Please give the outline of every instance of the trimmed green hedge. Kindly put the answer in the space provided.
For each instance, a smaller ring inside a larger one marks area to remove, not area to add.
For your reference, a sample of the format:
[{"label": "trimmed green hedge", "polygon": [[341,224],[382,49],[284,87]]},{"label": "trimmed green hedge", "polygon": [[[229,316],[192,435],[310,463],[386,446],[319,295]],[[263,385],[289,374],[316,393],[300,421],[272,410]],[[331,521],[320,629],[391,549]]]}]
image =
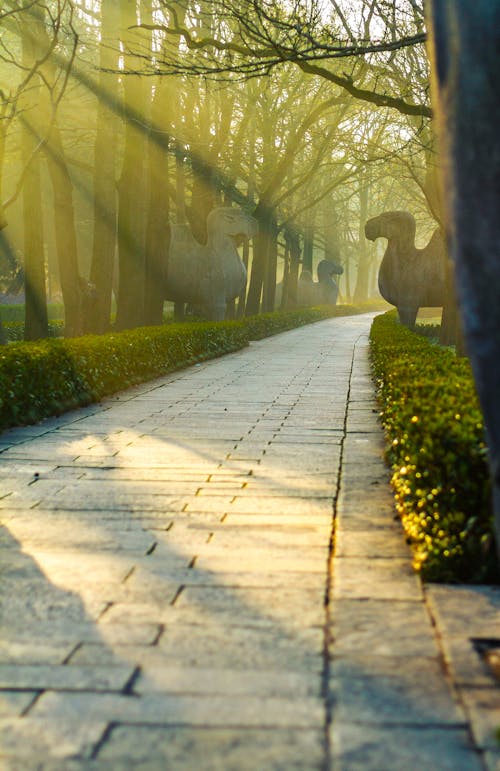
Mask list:
[{"label": "trimmed green hedge", "polygon": [[99,336],[91,335],[79,338],[46,340],[34,343],[14,343],[0,349],[0,428],[34,422],[50,415],[59,414],[69,409],[96,401],[109,394],[198,361],[240,348],[247,344],[247,336],[242,324],[224,322],[219,324],[202,324],[196,325],[174,324],[163,327],[152,327]]},{"label": "trimmed green hedge", "polygon": [[[12,322],[24,323],[25,313],[25,307],[24,303],[4,305],[0,303],[0,318],[4,324]],[[47,306],[47,312],[49,320],[60,320],[64,318],[64,305],[61,303],[49,303]]]},{"label": "trimmed green hedge", "polygon": [[266,314],[237,321],[212,323],[207,322],[171,324],[97,336],[92,335],[71,339],[49,339],[34,343],[16,342],[0,348],[0,430],[17,425],[29,424],[76,407],[88,404],[115,392],[200,361],[242,348],[252,339],[257,339],[309,323],[335,316],[358,312],[365,309],[352,306],[322,307]]},{"label": "trimmed green hedge", "polygon": [[[11,322],[3,323],[3,330],[8,342],[20,342],[24,340],[24,334],[25,326],[24,321],[19,321],[15,322]],[[64,332],[64,321],[50,321],[48,327],[48,335],[50,338],[63,336]]]},{"label": "trimmed green hedge", "polygon": [[493,538],[489,480],[482,419],[468,360],[456,357],[453,351],[433,344],[423,337],[413,333],[398,323],[394,311],[375,318],[371,331],[371,358],[388,446],[385,456],[393,471],[392,480],[397,508],[414,552],[414,564],[427,580],[446,582],[472,582],[497,581],[499,577]]}]

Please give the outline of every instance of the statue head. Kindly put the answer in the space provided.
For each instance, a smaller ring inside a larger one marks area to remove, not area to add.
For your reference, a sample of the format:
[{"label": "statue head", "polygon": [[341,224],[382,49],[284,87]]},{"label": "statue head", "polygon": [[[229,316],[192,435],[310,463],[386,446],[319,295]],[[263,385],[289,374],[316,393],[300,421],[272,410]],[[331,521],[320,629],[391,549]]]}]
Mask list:
[{"label": "statue head", "polygon": [[410,238],[414,240],[416,229],[416,224],[413,215],[409,212],[401,210],[385,212],[372,218],[365,223],[365,235],[367,239],[373,241],[380,237],[384,237],[390,240],[401,238],[407,239]]},{"label": "statue head", "polygon": [[334,275],[340,275],[344,272],[342,266],[338,263],[334,262],[330,260],[324,259],[319,262],[317,267],[317,271],[318,281],[321,283],[328,283],[333,280],[332,277]]},{"label": "statue head", "polygon": [[245,238],[252,238],[258,231],[258,225],[257,220],[240,208],[224,207],[217,207],[208,214],[207,221],[207,229],[209,233],[220,234],[226,235],[238,240]]}]

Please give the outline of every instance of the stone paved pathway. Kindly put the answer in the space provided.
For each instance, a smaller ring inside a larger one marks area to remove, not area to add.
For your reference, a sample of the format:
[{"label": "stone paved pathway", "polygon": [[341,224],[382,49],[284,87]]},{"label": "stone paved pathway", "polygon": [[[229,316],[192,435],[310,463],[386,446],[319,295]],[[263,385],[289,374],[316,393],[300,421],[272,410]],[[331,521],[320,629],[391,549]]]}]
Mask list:
[{"label": "stone paved pathway", "polygon": [[436,587],[429,601],[411,569],[408,551],[394,518],[367,360],[367,336],[371,315],[330,320],[255,343],[246,350],[144,385],[98,405],[0,436],[0,541],[1,589],[0,692],[0,767],[6,771],[215,769],[220,770],[357,769],[386,771],[496,768],[499,758],[493,737],[497,692],[463,630],[475,613],[462,612],[462,628],[446,609],[482,606],[481,638],[487,616],[489,636],[500,635],[500,603],[497,591]]}]

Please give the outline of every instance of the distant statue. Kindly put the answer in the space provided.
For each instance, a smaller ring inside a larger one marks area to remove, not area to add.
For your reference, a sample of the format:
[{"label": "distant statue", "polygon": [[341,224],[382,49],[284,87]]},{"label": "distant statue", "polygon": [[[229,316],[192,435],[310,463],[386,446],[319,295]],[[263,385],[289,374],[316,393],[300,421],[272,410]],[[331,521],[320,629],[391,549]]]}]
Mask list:
[{"label": "distant statue", "polygon": [[343,275],[343,269],[341,265],[330,260],[324,259],[317,265],[317,273],[320,292],[322,296],[322,303],[335,305],[337,302],[339,289],[337,283],[332,277],[335,275]]},{"label": "distant statue", "polygon": [[226,304],[240,295],[246,284],[247,272],[237,250],[237,244],[244,238],[251,238],[257,231],[257,221],[240,209],[228,207],[219,207],[211,211],[207,218],[207,245],[202,245],[193,236],[190,226],[186,224],[172,224],[171,229],[171,236],[167,269],[165,279],[165,299],[180,303],[189,303],[211,320],[224,320],[226,311]]},{"label": "distant statue", "polygon": [[[330,260],[324,259],[318,263],[317,270],[318,282],[314,282],[312,272],[306,269],[302,271],[297,283],[297,305],[302,306],[314,306],[326,304],[336,305],[338,297],[338,286],[331,276],[336,275],[340,275],[344,272],[341,265]],[[276,305],[279,307],[281,300],[283,288],[283,282],[278,282],[276,289]]]},{"label": "distant statue", "polygon": [[365,226],[365,236],[372,241],[382,236],[389,241],[379,270],[378,283],[380,293],[385,300],[397,308],[401,323],[411,328],[415,325],[416,318],[420,307],[443,307],[445,299],[445,288],[446,248],[442,232],[437,228],[426,247],[420,249],[415,246],[416,223],[413,215],[405,211],[390,211],[368,220]]}]

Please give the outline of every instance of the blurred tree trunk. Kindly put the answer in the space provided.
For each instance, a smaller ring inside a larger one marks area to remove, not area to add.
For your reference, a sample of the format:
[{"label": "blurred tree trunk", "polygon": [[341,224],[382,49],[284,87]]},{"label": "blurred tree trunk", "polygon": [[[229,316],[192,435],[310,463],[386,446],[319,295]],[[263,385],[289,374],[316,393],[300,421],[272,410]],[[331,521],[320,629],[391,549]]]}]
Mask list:
[{"label": "blurred tree trunk", "polygon": [[73,186],[65,159],[65,155],[59,128],[53,123],[45,151],[48,169],[53,189],[56,244],[58,258],[59,274],[65,309],[65,337],[74,337],[83,334],[83,288],[80,281],[78,264],[77,245],[73,200]]},{"label": "blurred tree trunk", "polygon": [[[19,107],[23,115],[21,134],[21,153],[23,164],[27,169],[24,181],[22,197],[23,203],[24,272],[25,284],[25,324],[24,339],[28,341],[48,337],[48,323],[45,272],[43,218],[41,183],[41,158],[38,150],[41,140],[41,130],[37,112],[33,106],[41,101],[41,81],[39,75],[33,74],[30,91],[23,94]],[[26,16],[21,27],[22,33],[22,58],[23,66],[28,72],[33,69],[40,56],[43,31],[43,22],[40,9],[34,9],[32,14]]]},{"label": "blurred tree trunk", "polygon": [[112,72],[118,67],[118,43],[117,34],[119,18],[115,0],[101,0],[101,36],[99,48],[99,74],[97,94],[98,98],[94,155],[94,225],[90,280],[95,288],[95,299],[92,316],[85,320],[89,331],[96,333],[103,333],[109,329],[111,309],[117,226],[116,177],[116,157],[117,123],[116,114],[110,103],[115,100],[118,83],[117,76]]},{"label": "blurred tree trunk", "polygon": [[267,235],[267,253],[265,261],[265,271],[263,287],[263,295],[262,308],[263,312],[270,312],[274,310],[276,287],[278,249],[278,228],[276,218],[273,214],[269,222],[269,227]]},{"label": "blurred tree trunk", "polygon": [[146,248],[144,322],[147,325],[160,325],[163,319],[163,305],[165,293],[165,279],[168,262],[170,235],[169,215],[170,209],[168,156],[171,125],[169,119],[172,100],[172,91],[168,79],[161,79],[156,85],[152,108],[152,126],[149,141],[149,163],[150,177],[149,182],[150,194],[146,233]]},{"label": "blurred tree trunk", "polygon": [[253,239],[253,252],[252,267],[246,305],[245,314],[248,316],[258,314],[260,310],[263,286],[267,271],[268,258],[270,253],[273,236],[273,231],[275,228],[275,218],[273,208],[269,205],[265,199],[261,199],[253,214],[258,223],[258,232]]},{"label": "blurred tree trunk", "polygon": [[[304,241],[302,265],[302,269],[310,272],[313,276],[313,257],[314,235],[314,223],[310,221],[304,230]],[[313,212],[309,215],[313,218]]]},{"label": "blurred tree trunk", "polygon": [[[138,74],[126,74],[123,79],[123,99],[125,130],[123,163],[118,188],[118,238],[119,282],[116,327],[120,330],[137,327],[143,323],[144,315],[145,268],[145,167],[147,131],[145,127],[148,119],[147,98],[147,86]],[[145,44],[137,33],[137,16],[135,0],[120,0],[121,24],[121,38],[124,50],[124,70],[133,73],[137,67],[137,61],[132,52],[134,43]]]},{"label": "blurred tree trunk", "polygon": [[[236,315],[237,318],[241,318],[245,315],[246,292],[246,284],[239,296],[238,301]],[[245,240],[242,249],[242,260],[245,266],[247,273],[248,278],[249,268],[250,245],[248,240]]]},{"label": "blurred tree trunk", "polygon": [[[39,66],[47,86],[41,95],[37,106],[42,117],[43,123],[41,134],[44,138],[42,146],[52,187],[56,247],[58,260],[59,274],[65,312],[65,337],[73,337],[82,334],[82,288],[79,275],[77,241],[73,200],[73,185],[69,172],[60,130],[57,123],[56,112],[59,97],[56,86],[61,77],[61,70],[52,56],[48,56]],[[49,51],[52,45],[45,26],[47,7],[36,5],[23,23],[30,27],[33,19],[32,39],[37,47],[36,56]]]},{"label": "blurred tree trunk", "polygon": [[288,278],[287,295],[287,307],[293,307],[297,305],[298,296],[297,296],[299,269],[301,261],[300,236],[297,231],[293,230],[289,230],[287,235],[289,252],[290,254],[290,262]]},{"label": "blurred tree trunk", "polygon": [[366,178],[366,174],[363,169],[360,173],[359,192],[360,214],[358,236],[358,255],[359,255],[356,281],[353,298],[354,303],[358,303],[366,301],[368,296],[369,272],[370,261],[367,242],[364,231],[364,227],[367,220],[368,203],[369,193],[369,185]]}]

